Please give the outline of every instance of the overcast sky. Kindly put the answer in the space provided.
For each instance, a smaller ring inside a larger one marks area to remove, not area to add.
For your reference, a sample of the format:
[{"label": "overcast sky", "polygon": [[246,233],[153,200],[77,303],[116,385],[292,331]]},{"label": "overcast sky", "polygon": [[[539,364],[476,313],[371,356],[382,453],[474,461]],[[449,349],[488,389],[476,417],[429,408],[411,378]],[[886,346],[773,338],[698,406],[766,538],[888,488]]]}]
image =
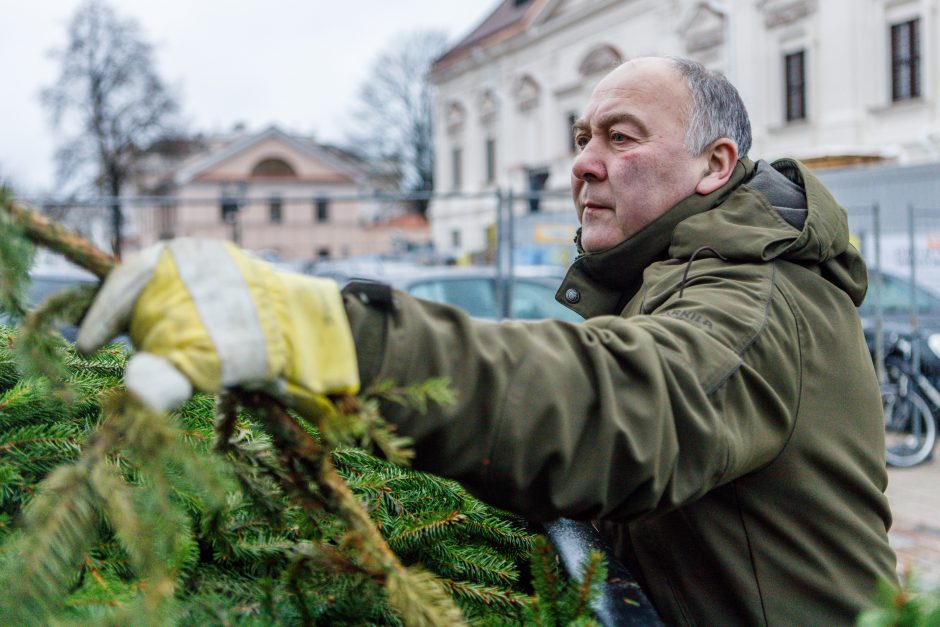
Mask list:
[{"label": "overcast sky", "polygon": [[[495,0],[109,0],[120,16],[136,18],[147,41],[153,44],[159,74],[178,96],[186,127],[191,131],[218,132],[242,121],[255,131],[274,123],[289,131],[313,134],[325,141],[338,141],[352,123],[345,112],[355,100],[358,87],[368,74],[371,62],[398,35],[425,28],[442,28],[453,41],[466,34],[499,3]],[[66,25],[81,0],[0,0],[0,74],[3,86],[0,102],[0,176],[10,179],[20,191],[31,195],[51,189],[54,181],[54,152],[57,138],[46,111],[40,106],[39,91],[57,80],[58,68],[48,51],[66,46]]]}]

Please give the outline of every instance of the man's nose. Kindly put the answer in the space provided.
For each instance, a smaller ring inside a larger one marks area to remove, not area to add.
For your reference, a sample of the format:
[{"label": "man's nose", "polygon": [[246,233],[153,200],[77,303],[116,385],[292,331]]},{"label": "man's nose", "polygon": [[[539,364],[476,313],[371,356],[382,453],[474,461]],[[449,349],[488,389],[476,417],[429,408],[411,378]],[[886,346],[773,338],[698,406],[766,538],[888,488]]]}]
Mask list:
[{"label": "man's nose", "polygon": [[598,153],[598,149],[594,140],[590,140],[582,149],[575,159],[572,166],[572,173],[575,178],[585,181],[598,181],[606,178],[606,168],[602,159]]}]

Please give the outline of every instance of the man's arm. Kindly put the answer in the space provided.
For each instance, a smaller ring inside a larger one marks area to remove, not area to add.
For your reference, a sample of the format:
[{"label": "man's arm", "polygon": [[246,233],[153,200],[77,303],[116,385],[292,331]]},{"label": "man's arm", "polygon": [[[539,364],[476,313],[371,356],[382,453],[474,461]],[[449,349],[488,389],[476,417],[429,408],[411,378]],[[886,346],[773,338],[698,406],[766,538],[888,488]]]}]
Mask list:
[{"label": "man's arm", "polygon": [[396,291],[388,305],[364,304],[353,294],[346,294],[347,311],[356,340],[364,386],[370,381],[390,379],[404,385],[436,376],[449,377],[458,397],[454,406],[433,408],[425,415],[416,415],[391,404],[382,408],[403,434],[415,438],[417,467],[458,479],[487,501],[534,519],[602,517],[629,519],[654,511],[664,511],[700,497],[715,486],[770,462],[782,449],[792,429],[799,382],[785,371],[765,367],[774,363],[798,363],[793,320],[782,299],[774,299],[765,276],[757,276],[734,291],[711,280],[687,288],[682,299],[672,297],[650,314],[629,319],[603,315],[578,325],[555,321],[492,323],[473,320],[454,308],[421,301]]}]

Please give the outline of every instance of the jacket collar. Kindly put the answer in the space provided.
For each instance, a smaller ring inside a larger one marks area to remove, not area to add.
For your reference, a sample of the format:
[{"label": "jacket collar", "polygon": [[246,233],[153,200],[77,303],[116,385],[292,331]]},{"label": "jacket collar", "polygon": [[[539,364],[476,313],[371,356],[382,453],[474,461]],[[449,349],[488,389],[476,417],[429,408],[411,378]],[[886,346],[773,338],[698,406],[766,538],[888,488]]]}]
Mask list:
[{"label": "jacket collar", "polygon": [[665,258],[675,227],[689,217],[709,210],[722,203],[734,189],[750,176],[755,165],[745,157],[739,161],[729,181],[721,188],[707,195],[694,194],[681,201],[632,237],[606,250],[588,253],[584,253],[580,243],[581,231],[579,227],[575,240],[580,254],[569,269],[556,294],[556,300],[585,318],[599,315],[619,313],[640,288],[644,269],[654,262]]}]

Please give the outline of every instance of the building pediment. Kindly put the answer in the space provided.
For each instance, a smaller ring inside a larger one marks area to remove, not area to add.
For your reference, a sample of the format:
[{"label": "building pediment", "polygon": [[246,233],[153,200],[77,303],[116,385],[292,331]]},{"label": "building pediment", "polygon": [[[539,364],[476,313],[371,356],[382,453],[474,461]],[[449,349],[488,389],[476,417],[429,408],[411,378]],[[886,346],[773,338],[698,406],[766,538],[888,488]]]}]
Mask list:
[{"label": "building pediment", "polygon": [[478,109],[480,120],[485,123],[493,120],[497,117],[499,110],[499,100],[495,93],[492,89],[484,89],[480,95],[478,101]]},{"label": "building pediment", "polygon": [[451,133],[458,133],[463,129],[467,116],[466,108],[463,104],[456,100],[452,100],[446,104],[445,121],[447,130]]},{"label": "building pediment", "polygon": [[541,11],[533,21],[534,24],[538,24],[550,22],[557,19],[582,12],[586,5],[594,4],[596,0],[548,0],[544,5]]},{"label": "building pediment", "polygon": [[579,66],[579,73],[585,77],[608,72],[621,64],[623,60],[623,56],[614,46],[607,44],[601,44],[591,49],[581,62]]},{"label": "building pediment", "polygon": [[727,27],[726,24],[727,16],[718,10],[712,2],[698,2],[692,7],[680,26],[679,33],[685,43],[686,52],[691,54],[709,50],[722,45],[725,41]]},{"label": "building pediment", "polygon": [[517,80],[513,91],[516,104],[520,111],[526,111],[532,109],[538,105],[541,92],[541,88],[538,82],[530,75],[523,75]]},{"label": "building pediment", "polygon": [[175,185],[185,185],[194,181],[211,182],[230,180],[273,179],[284,181],[337,183],[356,183],[364,180],[364,172],[334,155],[326,148],[310,140],[289,135],[274,127],[258,133],[244,136],[206,154],[181,168],[175,173],[174,180]]},{"label": "building pediment", "polygon": [[761,0],[757,6],[758,10],[763,13],[765,27],[770,28],[786,25],[801,19],[816,11],[817,5],[817,0]]}]

